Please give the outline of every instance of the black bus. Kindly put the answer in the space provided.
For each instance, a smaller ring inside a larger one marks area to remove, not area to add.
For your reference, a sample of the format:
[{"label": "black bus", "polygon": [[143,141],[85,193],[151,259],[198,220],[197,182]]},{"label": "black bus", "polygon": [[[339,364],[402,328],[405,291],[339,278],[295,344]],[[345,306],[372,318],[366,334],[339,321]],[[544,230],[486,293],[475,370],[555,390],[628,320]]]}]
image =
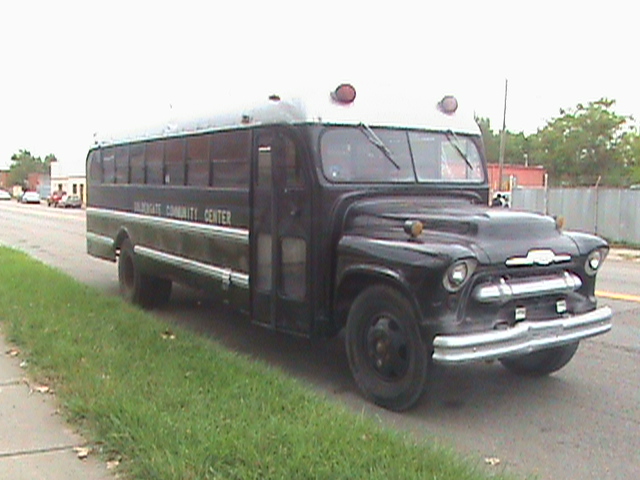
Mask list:
[{"label": "black bus", "polygon": [[262,102],[224,114],[176,122],[135,134],[101,139],[90,149],[87,159],[87,253],[117,263],[121,293],[130,301],[147,308],[158,307],[169,301],[173,281],[192,286],[235,305],[256,323],[278,331],[307,336],[334,336],[344,328],[349,364],[356,383],[367,398],[391,410],[405,410],[420,398],[433,362],[448,364],[497,359],[514,372],[540,376],[558,370],[572,358],[581,340],[610,330],[612,310],[595,305],[595,276],[609,250],[605,241],[592,235],[564,231],[555,219],[546,216],[489,207],[487,171],[480,132],[472,116],[463,116],[454,97],[400,102],[343,84],[325,94],[300,98],[266,96]]}]

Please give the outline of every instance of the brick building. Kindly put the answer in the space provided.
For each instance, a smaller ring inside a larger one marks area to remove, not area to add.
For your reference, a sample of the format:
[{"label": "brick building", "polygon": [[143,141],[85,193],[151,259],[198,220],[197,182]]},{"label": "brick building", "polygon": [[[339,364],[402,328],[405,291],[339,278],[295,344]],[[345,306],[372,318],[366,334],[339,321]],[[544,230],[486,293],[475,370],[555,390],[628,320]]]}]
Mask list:
[{"label": "brick building", "polygon": [[491,192],[510,190],[518,186],[527,187],[544,187],[546,182],[547,172],[543,166],[507,165],[503,165],[502,174],[502,182],[499,182],[499,165],[491,163],[488,166],[489,181]]}]

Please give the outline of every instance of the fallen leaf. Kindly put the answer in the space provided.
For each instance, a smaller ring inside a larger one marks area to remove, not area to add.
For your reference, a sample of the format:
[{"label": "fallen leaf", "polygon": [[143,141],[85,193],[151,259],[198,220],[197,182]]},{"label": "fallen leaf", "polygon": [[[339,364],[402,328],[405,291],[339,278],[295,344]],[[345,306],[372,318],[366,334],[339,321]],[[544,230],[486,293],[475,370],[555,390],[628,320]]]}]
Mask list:
[{"label": "fallen leaf", "polygon": [[49,393],[53,393],[49,386],[44,385],[40,385],[38,386],[32,387],[32,390],[39,393],[44,394]]},{"label": "fallen leaf", "polygon": [[501,461],[500,460],[499,458],[495,457],[486,457],[484,460],[486,464],[493,466],[499,465]]},{"label": "fallen leaf", "polygon": [[108,471],[116,468],[119,466],[120,462],[120,460],[110,460],[112,461],[107,461],[106,467]]},{"label": "fallen leaf", "polygon": [[88,447],[74,447],[73,450],[76,454],[78,458],[82,460],[87,458],[92,450]]}]

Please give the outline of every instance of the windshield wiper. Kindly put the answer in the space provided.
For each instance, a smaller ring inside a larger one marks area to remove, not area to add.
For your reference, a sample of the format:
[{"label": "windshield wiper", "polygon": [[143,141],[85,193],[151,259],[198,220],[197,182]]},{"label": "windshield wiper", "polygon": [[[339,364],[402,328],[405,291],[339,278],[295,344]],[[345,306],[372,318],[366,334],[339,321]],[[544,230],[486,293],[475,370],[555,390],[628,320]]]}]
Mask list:
[{"label": "windshield wiper", "polygon": [[359,126],[365,135],[368,140],[381,151],[390,162],[395,166],[397,170],[401,169],[400,165],[396,162],[391,151],[369,126],[363,123],[360,123]]},{"label": "windshield wiper", "polygon": [[445,135],[450,144],[452,145],[465,162],[470,170],[474,170],[474,168],[466,155],[463,151],[460,146],[460,141],[456,134],[451,130],[445,131]]}]

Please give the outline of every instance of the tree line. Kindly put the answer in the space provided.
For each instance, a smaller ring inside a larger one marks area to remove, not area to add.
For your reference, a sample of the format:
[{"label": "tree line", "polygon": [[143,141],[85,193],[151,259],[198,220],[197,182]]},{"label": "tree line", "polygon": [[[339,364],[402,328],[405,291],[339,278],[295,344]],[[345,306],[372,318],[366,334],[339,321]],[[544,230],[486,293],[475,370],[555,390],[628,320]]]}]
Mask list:
[{"label": "tree line", "polygon": [[28,176],[33,173],[49,174],[50,170],[50,165],[52,161],[56,161],[56,156],[52,154],[47,155],[44,160],[33,155],[27,149],[22,149],[15,153],[11,157],[11,164],[9,169],[7,182],[9,186],[18,185],[24,188],[28,187]]},{"label": "tree line", "polygon": [[[528,135],[505,131],[505,164],[531,165],[543,165],[549,174],[549,185],[554,186],[585,186],[596,185],[616,187],[623,187],[640,183],[640,129],[634,125],[634,119],[630,116],[619,115],[614,110],[615,100],[603,98],[585,104],[579,104],[575,107],[567,110],[561,109],[558,116],[552,119],[534,134]],[[490,121],[486,118],[476,118],[481,130],[488,162],[499,163],[500,135],[491,130]]]}]

